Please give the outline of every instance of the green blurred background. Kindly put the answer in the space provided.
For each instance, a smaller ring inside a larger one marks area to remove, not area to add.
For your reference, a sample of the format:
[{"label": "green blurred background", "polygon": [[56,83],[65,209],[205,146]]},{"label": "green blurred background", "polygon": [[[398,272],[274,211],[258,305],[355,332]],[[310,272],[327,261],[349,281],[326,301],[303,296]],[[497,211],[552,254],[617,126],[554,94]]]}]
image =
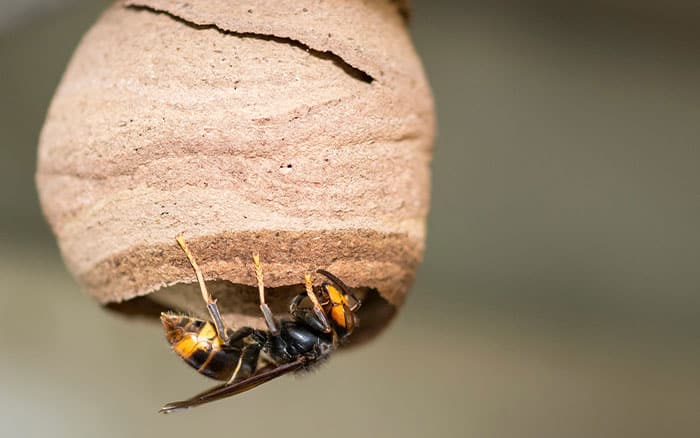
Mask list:
[{"label": "green blurred background", "polygon": [[406,306],[392,327],[372,344],[341,354],[313,376],[278,381],[238,397],[177,416],[156,415],[160,404],[196,393],[211,384],[188,369],[168,349],[159,326],[108,313],[81,293],[62,265],[53,237],[41,217],[33,181],[37,138],[49,100],[79,39],[108,1],[6,0],[0,5],[0,268],[3,284],[0,296],[0,421],[3,437],[271,436],[530,437],[700,436],[700,25],[700,6],[678,0],[669,2],[595,1],[577,7],[546,1],[505,2],[415,1],[412,31],[434,88],[440,125],[434,164],[433,205],[426,258]]}]

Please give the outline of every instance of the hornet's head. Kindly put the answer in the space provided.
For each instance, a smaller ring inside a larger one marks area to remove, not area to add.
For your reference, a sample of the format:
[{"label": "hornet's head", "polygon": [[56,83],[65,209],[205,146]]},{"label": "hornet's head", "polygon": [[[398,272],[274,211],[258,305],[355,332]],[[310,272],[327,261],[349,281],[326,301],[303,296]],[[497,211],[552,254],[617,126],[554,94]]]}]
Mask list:
[{"label": "hornet's head", "polygon": [[350,288],[344,283],[332,274],[323,270],[318,270],[317,272],[327,277],[332,283],[323,283],[318,291],[319,299],[321,305],[328,318],[341,335],[349,335],[358,324],[357,310],[359,310],[361,303],[354,295]]}]

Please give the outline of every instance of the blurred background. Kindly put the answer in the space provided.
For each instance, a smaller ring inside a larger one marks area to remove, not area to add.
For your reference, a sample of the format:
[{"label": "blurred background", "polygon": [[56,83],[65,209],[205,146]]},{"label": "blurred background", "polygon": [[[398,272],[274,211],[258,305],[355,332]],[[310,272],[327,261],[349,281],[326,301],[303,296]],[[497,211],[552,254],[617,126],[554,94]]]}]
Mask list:
[{"label": "blurred background", "polygon": [[389,330],[371,344],[341,354],[312,376],[282,379],[241,396],[181,415],[163,416],[155,413],[163,402],[180,399],[206,388],[211,382],[193,373],[168,350],[160,326],[108,313],[81,292],[64,268],[52,236],[40,213],[33,180],[37,139],[50,98],[79,39],[109,2],[102,0],[4,0],[0,5],[0,270],[3,285],[0,294],[0,421],[4,436],[78,437],[215,436],[309,436],[483,437],[700,436],[700,25],[700,6],[691,1],[647,2],[600,0],[574,6],[545,1],[414,1],[413,35],[430,77],[437,102],[439,129],[434,166],[433,206],[426,257],[407,305]]}]

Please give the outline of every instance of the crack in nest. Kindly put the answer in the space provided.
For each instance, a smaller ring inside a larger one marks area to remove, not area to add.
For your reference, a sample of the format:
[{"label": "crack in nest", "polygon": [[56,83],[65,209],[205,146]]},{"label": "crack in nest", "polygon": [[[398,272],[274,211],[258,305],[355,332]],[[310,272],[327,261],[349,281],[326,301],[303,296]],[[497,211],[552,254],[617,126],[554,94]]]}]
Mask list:
[{"label": "crack in nest", "polygon": [[169,11],[156,8],[151,6],[130,4],[125,8],[140,11],[147,11],[156,14],[162,14],[178,22],[194,29],[201,30],[213,29],[223,34],[244,38],[254,39],[274,42],[302,49],[311,55],[317,58],[330,61],[352,78],[370,84],[376,80],[366,72],[350,64],[340,56],[330,51],[317,50],[298,40],[286,37],[250,32],[238,32],[223,28],[218,25],[213,23],[205,24],[201,24],[190,21]]}]

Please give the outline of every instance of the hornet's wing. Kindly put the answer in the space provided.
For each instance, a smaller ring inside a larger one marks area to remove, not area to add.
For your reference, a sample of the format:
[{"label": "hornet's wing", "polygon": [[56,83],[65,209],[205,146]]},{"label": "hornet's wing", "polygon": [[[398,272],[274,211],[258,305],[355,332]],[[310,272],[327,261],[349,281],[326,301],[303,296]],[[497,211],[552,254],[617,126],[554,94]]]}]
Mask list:
[{"label": "hornet's wing", "polygon": [[164,413],[168,413],[175,412],[236,395],[249,390],[280,376],[298,370],[308,363],[307,358],[299,358],[298,360],[280,365],[264,368],[250,377],[228,384],[218,385],[187,400],[169,403],[162,407],[159,412]]}]

